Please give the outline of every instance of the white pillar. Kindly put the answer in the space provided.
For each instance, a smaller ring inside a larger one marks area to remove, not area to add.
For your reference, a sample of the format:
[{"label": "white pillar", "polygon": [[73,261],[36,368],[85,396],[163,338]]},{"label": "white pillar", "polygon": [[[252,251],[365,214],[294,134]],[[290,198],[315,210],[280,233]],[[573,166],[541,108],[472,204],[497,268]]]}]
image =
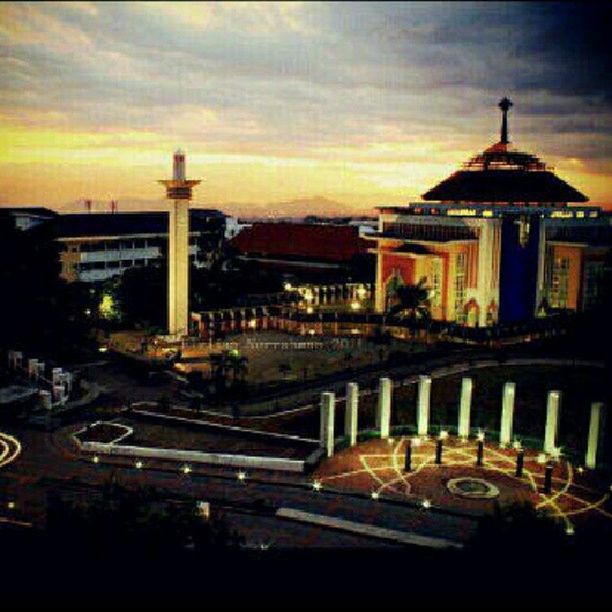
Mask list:
[{"label": "white pillar", "polygon": [[591,403],[591,409],[589,430],[587,448],[585,463],[586,467],[594,470],[597,466],[597,459],[603,445],[605,416],[604,408],[604,404],[600,402]]},{"label": "white pillar", "polygon": [[418,391],[418,402],[417,425],[417,432],[419,436],[428,436],[430,409],[431,377],[424,375],[419,376]]},{"label": "white pillar", "polygon": [[376,419],[376,425],[380,432],[380,437],[384,439],[389,437],[390,425],[391,405],[392,383],[391,379],[387,378],[381,378],[379,381],[379,392]]},{"label": "white pillar", "polygon": [[347,383],[346,392],[345,417],[345,426],[344,433],[349,439],[350,446],[355,446],[357,441],[358,421],[358,409],[359,395],[358,384],[353,382]]},{"label": "white pillar", "polygon": [[28,376],[31,378],[37,378],[38,368],[37,369],[38,360],[34,358],[30,358],[29,360],[28,358]]},{"label": "white pillar", "polygon": [[544,446],[544,452],[551,455],[556,446],[559,424],[559,419],[561,392],[556,390],[548,392]]},{"label": "white pillar", "polygon": [[462,378],[460,402],[459,412],[458,433],[459,437],[468,439],[470,431],[470,417],[473,383],[472,379],[468,377]]},{"label": "white pillar", "polygon": [[334,437],[335,403],[335,394],[330,392],[325,392],[321,394],[320,417],[320,446],[326,449],[328,458],[334,455]]},{"label": "white pillar", "polygon": [[189,267],[189,217],[188,200],[175,200],[170,204],[169,223],[169,236],[168,259],[169,266],[168,285],[169,300],[168,305],[168,327],[170,335],[188,334],[188,289]]},{"label": "white pillar", "polygon": [[513,419],[515,396],[515,382],[506,382],[503,387],[500,437],[499,441],[501,447],[510,445],[512,441]]},{"label": "white pillar", "polygon": [[52,384],[55,386],[60,384],[62,372],[62,368],[57,367],[59,368],[53,368],[52,371]]},{"label": "white pillar", "polygon": [[50,392],[46,390],[42,390],[38,393],[42,401],[43,407],[47,410],[51,410],[52,408],[52,401],[51,392]]}]

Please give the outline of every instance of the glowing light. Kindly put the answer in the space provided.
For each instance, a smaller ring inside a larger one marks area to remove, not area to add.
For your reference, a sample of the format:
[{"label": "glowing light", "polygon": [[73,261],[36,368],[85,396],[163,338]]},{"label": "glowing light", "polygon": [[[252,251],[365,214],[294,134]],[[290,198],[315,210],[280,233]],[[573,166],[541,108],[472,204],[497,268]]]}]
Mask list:
[{"label": "glowing light", "polygon": [[552,449],[551,456],[555,461],[559,461],[561,457],[561,449],[560,447],[556,447]]},{"label": "glowing light", "polygon": [[238,471],[237,475],[237,479],[242,482],[244,482],[246,479],[246,472],[242,471]]},{"label": "glowing light", "polygon": [[308,306],[306,310],[307,314],[311,314],[315,311],[314,310],[312,306]]},{"label": "glowing light", "polygon": [[16,505],[14,501],[9,501],[7,504],[8,509],[12,510],[15,509]]},{"label": "glowing light", "polygon": [[98,352],[103,353],[107,352],[108,351],[108,347],[104,346],[100,346],[99,348],[98,346]]},{"label": "glowing light", "polygon": [[291,291],[293,288],[292,284],[288,282],[283,285],[285,291]]},{"label": "glowing light", "polygon": [[[584,469],[583,466],[578,466],[577,470],[580,474],[584,473]],[[612,491],[612,486],[611,489]]]},{"label": "glowing light", "polygon": [[257,322],[256,324],[256,320],[251,320],[250,322],[249,320],[248,326],[253,329],[256,328]]},{"label": "glowing light", "polygon": [[477,439],[479,442],[483,442],[485,439],[485,435],[484,431],[480,430],[479,431],[477,434]]},{"label": "glowing light", "polygon": [[359,298],[363,299],[366,296],[367,292],[365,288],[361,287],[360,286],[357,290],[357,294]]},{"label": "glowing light", "polygon": [[515,439],[513,443],[513,446],[514,450],[519,451],[523,450],[522,449],[522,445],[520,440],[516,439]]},{"label": "glowing light", "polygon": [[92,462],[95,464],[99,463],[100,459],[99,458],[97,455],[94,455],[92,458]]},{"label": "glowing light", "polygon": [[574,528],[572,525],[568,525],[565,531],[566,535],[571,536],[575,534]]},{"label": "glowing light", "polygon": [[139,460],[135,462],[135,465],[136,469],[142,469],[143,467],[143,462]]},{"label": "glowing light", "polygon": [[449,435],[449,432],[445,430],[441,430],[439,434],[439,438],[440,440],[444,440],[448,439]]},{"label": "glowing light", "polygon": [[354,301],[353,301],[350,306],[352,310],[358,310],[362,307],[361,306],[358,302]]},{"label": "glowing light", "polygon": [[371,497],[374,500],[378,500],[379,498],[379,493],[377,491],[373,491],[372,490]]},{"label": "glowing light", "polygon": [[322,482],[319,480],[314,480],[312,484],[312,487],[314,491],[320,491],[322,487]]},{"label": "glowing light", "polygon": [[420,438],[418,437],[413,437],[411,441],[412,446],[418,447],[420,446],[422,442]]},{"label": "glowing light", "polygon": [[182,468],[182,472],[187,475],[187,474],[191,473],[192,469],[189,465],[184,465]]},{"label": "glowing light", "polygon": [[111,294],[106,293],[102,295],[102,297],[98,309],[101,317],[105,319],[113,319],[117,318],[117,312],[114,300]]},{"label": "glowing light", "polygon": [[431,508],[432,504],[430,500],[426,499],[424,499],[421,503],[421,504],[424,509],[428,509]]},{"label": "glowing light", "polygon": [[540,453],[537,457],[537,461],[539,464],[543,464],[546,463],[547,459],[547,455],[544,453]]},{"label": "glowing light", "polygon": [[313,335],[315,335],[316,331],[312,328],[308,330],[308,334],[312,336]]}]

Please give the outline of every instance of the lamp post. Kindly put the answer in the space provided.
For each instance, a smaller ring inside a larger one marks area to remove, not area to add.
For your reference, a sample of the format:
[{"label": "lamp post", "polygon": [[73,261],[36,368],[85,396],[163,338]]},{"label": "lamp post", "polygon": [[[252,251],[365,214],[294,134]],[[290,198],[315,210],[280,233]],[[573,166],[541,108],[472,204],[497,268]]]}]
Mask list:
[{"label": "lamp post", "polygon": [[441,430],[438,438],[436,442],[435,464],[440,465],[442,464],[443,441],[448,438],[448,432],[444,430]]},{"label": "lamp post", "polygon": [[409,437],[406,442],[405,454],[404,469],[405,472],[410,472],[412,468],[411,466],[412,456],[412,442]]},{"label": "lamp post", "polygon": [[480,467],[483,465],[484,451],[484,443],[485,435],[483,431],[479,431],[477,435],[477,458],[476,465]]},{"label": "lamp post", "polygon": [[523,474],[524,460],[524,450],[519,442],[516,447],[517,452],[516,463],[516,470],[515,474],[517,478],[522,478]]},{"label": "lamp post", "polygon": [[552,476],[554,465],[553,463],[549,461],[546,466],[545,470],[544,487],[544,493],[550,494],[552,490]]}]

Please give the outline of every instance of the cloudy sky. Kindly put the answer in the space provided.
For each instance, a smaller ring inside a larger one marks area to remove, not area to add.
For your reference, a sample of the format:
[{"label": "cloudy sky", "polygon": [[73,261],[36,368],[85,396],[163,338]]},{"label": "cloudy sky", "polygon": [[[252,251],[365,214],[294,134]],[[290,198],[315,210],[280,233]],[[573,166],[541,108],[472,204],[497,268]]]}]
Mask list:
[{"label": "cloudy sky", "polygon": [[610,8],[567,4],[487,3],[132,3],[1,3],[0,7],[0,204],[31,204],[64,207],[85,197],[143,206],[163,196],[156,179],[169,176],[171,152],[179,145],[188,152],[188,175],[207,179],[198,190],[197,203],[245,213],[253,205],[324,197],[342,204],[347,211],[367,211],[377,204],[411,201],[498,138],[499,114],[496,104],[504,94],[514,99],[509,134],[516,147],[536,153],[596,203],[612,204],[612,50],[604,26],[610,23]]}]

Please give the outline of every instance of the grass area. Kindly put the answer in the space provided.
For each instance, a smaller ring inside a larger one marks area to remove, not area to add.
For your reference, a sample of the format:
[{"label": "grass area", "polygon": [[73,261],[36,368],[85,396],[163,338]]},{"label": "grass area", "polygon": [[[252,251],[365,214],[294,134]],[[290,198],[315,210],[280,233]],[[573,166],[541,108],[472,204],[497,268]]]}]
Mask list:
[{"label": "grass area", "polygon": [[130,445],[173,449],[192,450],[211,453],[235,454],[268,457],[279,457],[295,459],[304,459],[315,449],[315,445],[285,440],[257,439],[242,434],[205,429],[197,426],[180,425],[164,423],[160,424],[142,421],[138,419],[122,419],[123,422],[134,428],[134,435],[125,443]]}]

